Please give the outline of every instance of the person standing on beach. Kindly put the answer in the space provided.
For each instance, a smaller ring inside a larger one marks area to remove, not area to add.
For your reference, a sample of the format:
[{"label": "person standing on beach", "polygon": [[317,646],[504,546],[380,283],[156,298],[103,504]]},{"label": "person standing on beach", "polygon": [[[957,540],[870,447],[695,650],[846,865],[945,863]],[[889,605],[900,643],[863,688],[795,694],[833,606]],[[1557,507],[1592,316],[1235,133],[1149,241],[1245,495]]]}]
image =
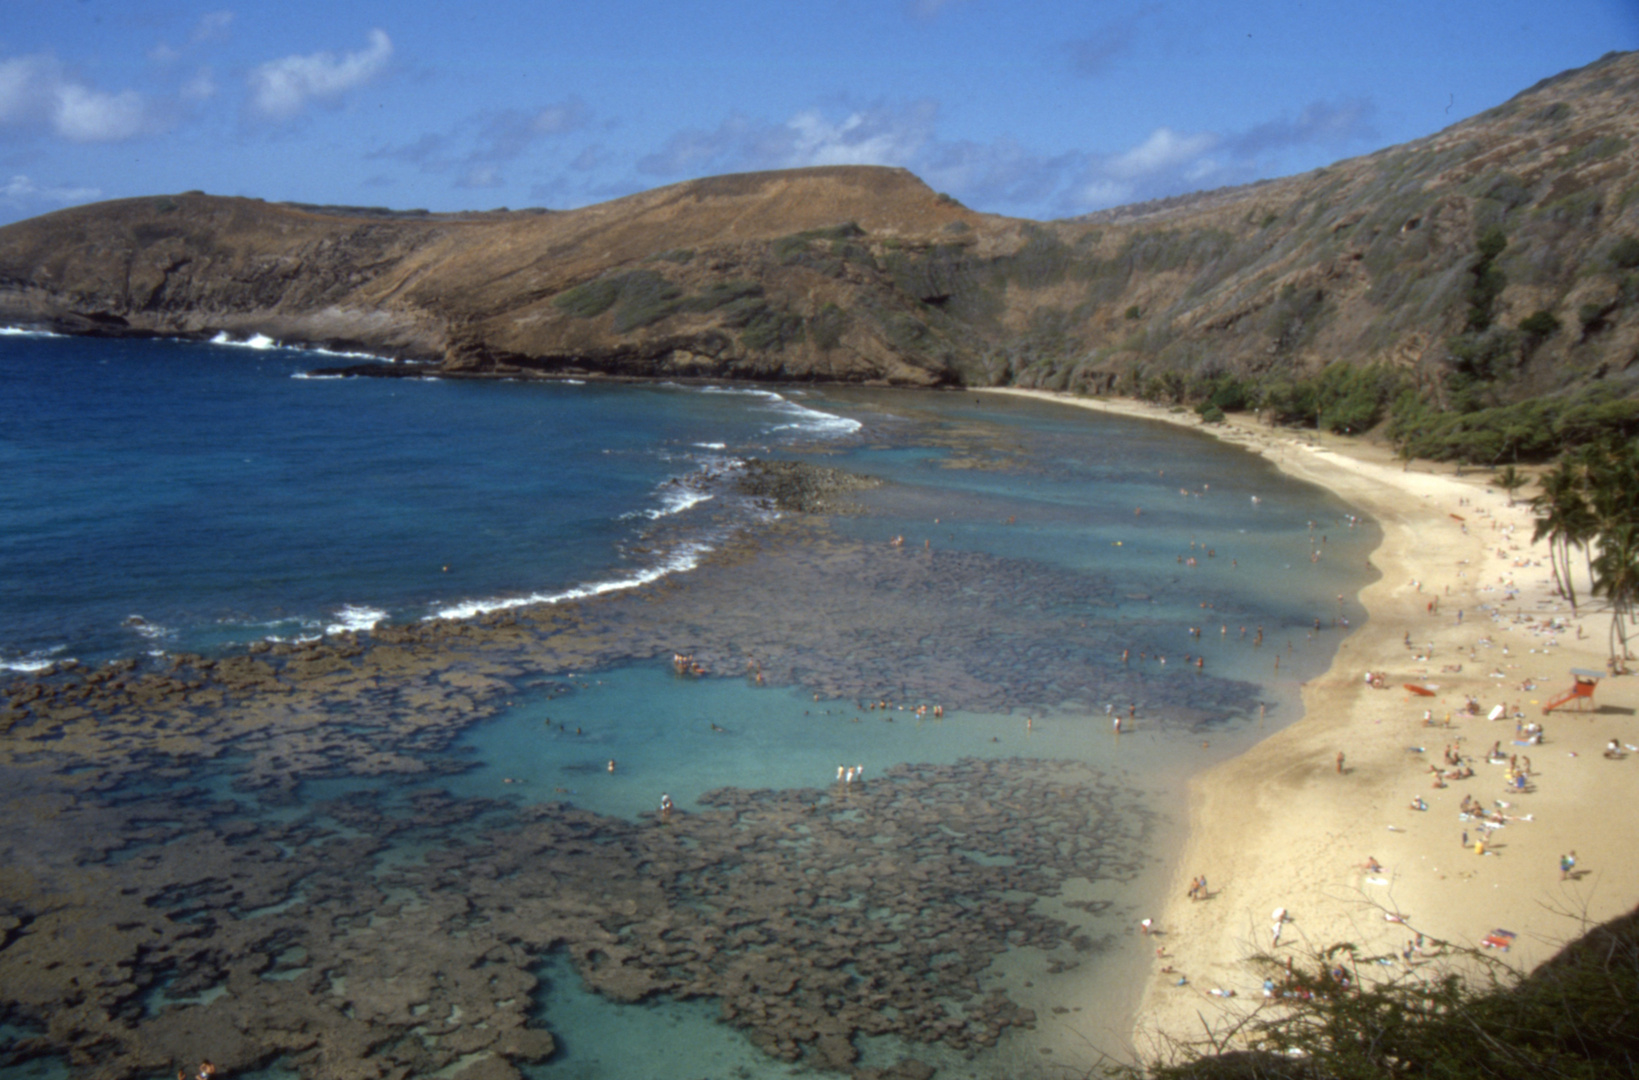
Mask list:
[{"label": "person standing on beach", "polygon": [[1345,756],[1344,752],[1340,750],[1337,754],[1336,759],[1336,770],[1338,774],[1342,774],[1344,771]]},{"label": "person standing on beach", "polygon": [[1561,880],[1569,880],[1576,863],[1576,859],[1574,849],[1568,853],[1561,856],[1560,862]]}]

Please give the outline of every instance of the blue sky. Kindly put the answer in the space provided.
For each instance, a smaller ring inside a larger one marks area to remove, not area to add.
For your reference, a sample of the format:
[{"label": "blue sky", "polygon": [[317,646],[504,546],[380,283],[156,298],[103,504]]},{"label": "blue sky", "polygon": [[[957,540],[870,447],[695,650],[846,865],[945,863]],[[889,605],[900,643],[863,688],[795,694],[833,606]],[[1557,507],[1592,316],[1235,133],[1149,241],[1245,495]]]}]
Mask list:
[{"label": "blue sky", "polygon": [[769,0],[762,2],[479,0],[461,7],[431,0],[276,0],[253,5],[209,0],[4,0],[0,22],[0,224],[82,202],[193,189],[278,200],[441,210],[581,206],[695,176],[841,162],[904,166],[977,210],[1044,218],[1296,172],[1428,134],[1504,100],[1542,78],[1639,44],[1639,0],[1542,0],[1175,3],[1129,0],[1054,4],[996,0]]}]

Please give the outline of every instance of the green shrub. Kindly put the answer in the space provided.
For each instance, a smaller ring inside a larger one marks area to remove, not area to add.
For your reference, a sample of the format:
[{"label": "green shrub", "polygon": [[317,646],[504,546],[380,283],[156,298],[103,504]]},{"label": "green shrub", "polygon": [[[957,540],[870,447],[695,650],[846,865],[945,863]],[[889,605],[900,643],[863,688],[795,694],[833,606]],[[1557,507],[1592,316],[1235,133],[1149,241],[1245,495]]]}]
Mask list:
[{"label": "green shrub", "polygon": [[803,331],[803,319],[789,312],[763,305],[746,322],[740,337],[741,343],[748,348],[761,351],[777,351],[801,338]]},{"label": "green shrub", "polygon": [[1613,245],[1608,255],[1609,260],[1612,266],[1620,270],[1631,270],[1639,268],[1639,239],[1632,236],[1623,236]]},{"label": "green shrub", "polygon": [[926,324],[911,316],[898,313],[887,313],[881,319],[884,335],[891,345],[903,351],[909,351],[916,348],[928,334],[928,328]]},{"label": "green shrub", "polygon": [[1562,324],[1558,318],[1550,311],[1543,309],[1535,312],[1521,321],[1518,328],[1521,332],[1534,338],[1542,339],[1550,336],[1559,330]]},{"label": "green shrub", "polygon": [[840,343],[848,323],[847,315],[841,308],[832,303],[826,303],[808,321],[808,335],[810,340],[817,348],[828,351],[837,347]]},{"label": "green shrub", "polygon": [[1207,406],[1213,406],[1226,413],[1240,412],[1253,408],[1261,395],[1261,389],[1256,381],[1218,370],[1200,374],[1188,380],[1187,397],[1198,402],[1198,411]]},{"label": "green shrub", "polygon": [[1590,333],[1600,328],[1613,307],[1609,304],[1594,302],[1585,302],[1578,308],[1578,318],[1585,334]]},{"label": "green shrub", "polygon": [[1210,403],[1203,403],[1196,409],[1204,422],[1214,424],[1223,423],[1226,418],[1225,412],[1217,406]]},{"label": "green shrub", "polygon": [[762,296],[764,287],[750,280],[736,279],[713,282],[700,292],[683,299],[678,305],[680,310],[695,312],[709,312],[744,298]]},{"label": "green shrub", "polygon": [[558,295],[554,300],[554,305],[572,315],[584,318],[596,317],[614,305],[620,294],[620,277],[610,278],[601,278],[586,282]]},{"label": "green shrub", "polygon": [[817,241],[851,241],[868,235],[854,222],[850,221],[838,225],[803,231],[774,240],[772,250],[775,260],[782,265],[790,265],[809,252],[811,244]]},{"label": "green shrub", "polygon": [[1567,451],[1610,437],[1632,438],[1639,430],[1639,401],[1615,396],[1614,392],[1600,387],[1561,397],[1540,398],[1463,413],[1439,411],[1414,391],[1407,388],[1394,402],[1387,432],[1405,456],[1493,465],[1505,462],[1545,461]]},{"label": "green shrub", "polygon": [[636,270],[621,276],[620,296],[615,306],[613,328],[618,333],[624,333],[659,321],[677,310],[681,289],[658,273],[645,270]]},{"label": "green shrub", "polygon": [[1508,279],[1496,261],[1509,244],[1500,227],[1493,226],[1484,230],[1477,239],[1477,256],[1469,271],[1472,276],[1467,295],[1468,304],[1467,329],[1474,331],[1484,331],[1490,326],[1495,302],[1506,286]]},{"label": "green shrub", "polygon": [[554,306],[576,317],[593,318],[614,307],[613,329],[622,333],[648,325],[675,312],[680,306],[681,289],[654,270],[634,270],[619,275],[595,279],[565,291],[553,299]]}]

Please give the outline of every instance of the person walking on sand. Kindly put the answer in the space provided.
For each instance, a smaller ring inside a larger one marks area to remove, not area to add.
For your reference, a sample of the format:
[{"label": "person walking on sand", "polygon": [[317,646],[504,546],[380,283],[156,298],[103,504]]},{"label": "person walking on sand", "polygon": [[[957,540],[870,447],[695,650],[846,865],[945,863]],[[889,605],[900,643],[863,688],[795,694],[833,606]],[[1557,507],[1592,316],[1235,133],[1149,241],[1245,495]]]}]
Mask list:
[{"label": "person walking on sand", "polygon": [[1576,859],[1574,849],[1566,854],[1561,856],[1560,862],[1561,881],[1569,880],[1576,863]]},{"label": "person walking on sand", "polygon": [[1344,773],[1345,756],[1344,752],[1340,750],[1337,754],[1336,759],[1336,770],[1338,774]]}]

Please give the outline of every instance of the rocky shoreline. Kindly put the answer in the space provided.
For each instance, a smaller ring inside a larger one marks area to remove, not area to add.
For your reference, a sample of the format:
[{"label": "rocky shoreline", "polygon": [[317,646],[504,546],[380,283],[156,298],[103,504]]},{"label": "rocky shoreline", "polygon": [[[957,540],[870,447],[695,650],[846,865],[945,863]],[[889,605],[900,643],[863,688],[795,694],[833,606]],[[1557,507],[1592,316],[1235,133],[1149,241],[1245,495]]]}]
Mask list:
[{"label": "rocky shoreline", "polygon": [[843,498],[848,494],[878,488],[884,483],[878,478],[866,476],[841,469],[800,462],[750,459],[737,476],[735,486],[738,493],[759,499],[781,511],[809,514],[861,513],[860,506]]}]

